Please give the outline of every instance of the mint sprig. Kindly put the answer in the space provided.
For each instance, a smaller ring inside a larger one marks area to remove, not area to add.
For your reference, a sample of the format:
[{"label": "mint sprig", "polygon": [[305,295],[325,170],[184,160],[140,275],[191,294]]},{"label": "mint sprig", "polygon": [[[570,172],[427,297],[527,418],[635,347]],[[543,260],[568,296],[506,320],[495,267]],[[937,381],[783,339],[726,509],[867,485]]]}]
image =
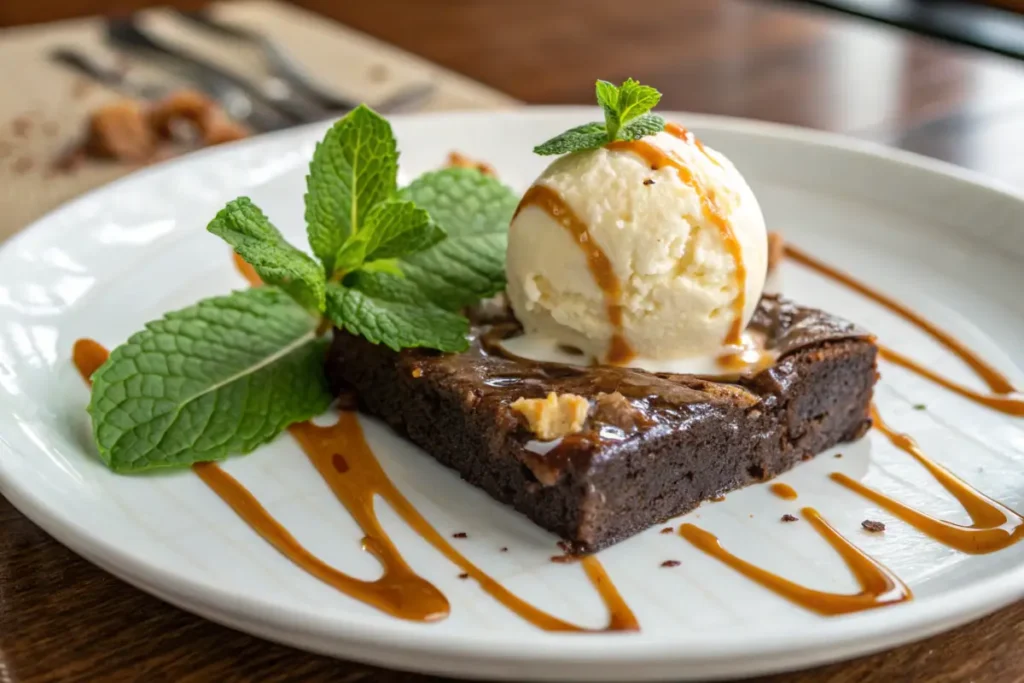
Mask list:
[{"label": "mint sprig", "polygon": [[535,147],[533,151],[539,155],[556,155],[598,148],[616,140],[635,140],[658,132],[664,128],[665,122],[663,118],[650,112],[661,100],[661,93],[653,87],[643,85],[630,78],[620,86],[599,79],[595,84],[596,98],[604,113],[604,122],[594,122],[575,127]]},{"label": "mint sprig", "polygon": [[291,244],[247,196],[230,201],[207,226],[252,266],[267,286],[204,300],[149,324],[117,349],[94,376],[90,412],[99,455],[111,469],[121,472],[185,465],[248,452],[275,437],[289,425],[324,411],[331,399],[323,370],[324,331],[333,326],[394,349],[425,347],[453,353],[468,348],[469,323],[457,310],[503,288],[506,230],[518,197],[502,184],[474,169],[451,169],[425,174],[402,191],[396,189],[398,149],[389,123],[363,105],[332,126],[314,153],[307,179],[305,217],[310,248],[320,262]]},{"label": "mint sprig", "polygon": [[116,472],[129,472],[221,459],[232,453],[247,453],[276,436],[291,423],[311,418],[326,409],[332,398],[322,369],[325,345],[316,335],[317,320],[278,287],[262,287],[205,300],[153,322],[113,351],[108,361],[92,376],[93,386],[89,411],[101,460]]}]

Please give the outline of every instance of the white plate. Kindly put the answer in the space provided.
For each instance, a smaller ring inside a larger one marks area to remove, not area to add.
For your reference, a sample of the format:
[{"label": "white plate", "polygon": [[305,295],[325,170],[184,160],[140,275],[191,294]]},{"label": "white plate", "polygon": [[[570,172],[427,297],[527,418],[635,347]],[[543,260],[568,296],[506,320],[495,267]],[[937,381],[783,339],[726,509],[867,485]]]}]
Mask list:
[{"label": "white plate", "polygon": [[[538,631],[499,606],[380,504],[381,518],[412,566],[446,593],[454,606],[449,620],[429,626],[392,619],[315,581],[266,545],[191,472],[135,477],[113,476],[95,458],[86,415],[87,391],[68,360],[71,344],[84,335],[115,346],[147,320],[206,296],[244,286],[230,266],[227,248],[203,228],[226,200],[247,193],[298,243],[303,243],[302,206],[305,167],[324,126],[311,126],[200,153],[131,176],[65,206],[4,245],[0,258],[0,488],[18,508],[62,542],[110,572],[178,606],[239,629],[307,649],[399,668],[493,678],[617,680],[691,679],[760,673],[816,664],[891,647],[974,619],[1024,595],[1024,543],[986,556],[967,556],[938,544],[830,481],[826,474],[839,469],[943,519],[966,521],[965,512],[914,462],[875,433],[843,450],[841,461],[826,454],[781,477],[801,493],[794,504],[778,500],[763,486],[751,487],[687,516],[746,558],[811,587],[844,592],[856,586],[845,566],[808,524],[780,524],[779,516],[811,504],[846,535],[909,583],[917,598],[908,604],[828,619],[792,606],[673,536],[650,530],[599,555],[643,626],[641,634],[560,635]],[[944,164],[816,133],[759,123],[673,114],[734,160],[757,192],[770,224],[799,245],[890,292],[958,335],[1020,381],[1024,328],[1024,203],[1020,197]],[[563,618],[594,627],[603,625],[606,613],[578,565],[551,563],[555,539],[471,487],[371,419],[362,420],[368,437],[394,482],[442,533],[468,532],[458,548],[516,593]],[[892,426],[914,434],[928,453],[984,492],[1013,507],[1024,508],[1024,433],[1013,419],[982,409],[897,368],[885,366],[877,400]],[[585,109],[540,109],[503,113],[469,113],[396,118],[404,180],[440,164],[451,148],[488,160],[516,189],[523,189],[545,163],[529,150],[550,135],[598,115]],[[377,570],[372,558],[358,550],[359,531],[288,437],[226,465],[309,548],[341,569],[369,579]],[[889,344],[973,386],[978,382],[959,362],[911,326],[856,294],[789,263],[784,272],[788,295],[860,322]],[[883,520],[887,533],[872,536],[859,529],[863,518]],[[658,567],[666,558],[682,561],[675,570]]]}]

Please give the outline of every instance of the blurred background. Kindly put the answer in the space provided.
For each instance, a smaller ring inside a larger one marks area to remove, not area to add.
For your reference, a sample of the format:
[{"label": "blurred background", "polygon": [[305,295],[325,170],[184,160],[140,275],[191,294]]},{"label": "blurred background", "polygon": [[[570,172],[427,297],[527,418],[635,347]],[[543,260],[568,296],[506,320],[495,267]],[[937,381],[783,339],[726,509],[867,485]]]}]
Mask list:
[{"label": "blurred background", "polygon": [[[230,2],[121,0],[0,0],[0,242],[64,201],[135,170],[198,148],[338,116],[363,101],[386,113],[508,108],[528,104],[593,104],[593,80],[636,78],[664,92],[662,108],[754,118],[831,131],[932,156],[1024,189],[1024,0],[429,0],[239,0]],[[235,673],[274,680],[426,681],[299,653],[214,625],[160,603],[84,562],[45,535],[0,498],[0,567],[18,569],[0,575],[0,680],[131,680],[159,670],[158,680],[230,680]],[[1008,643],[1024,634],[1024,606],[1019,605],[958,631],[889,653],[798,675],[799,681],[910,681],[1022,680],[1020,658]]]}]

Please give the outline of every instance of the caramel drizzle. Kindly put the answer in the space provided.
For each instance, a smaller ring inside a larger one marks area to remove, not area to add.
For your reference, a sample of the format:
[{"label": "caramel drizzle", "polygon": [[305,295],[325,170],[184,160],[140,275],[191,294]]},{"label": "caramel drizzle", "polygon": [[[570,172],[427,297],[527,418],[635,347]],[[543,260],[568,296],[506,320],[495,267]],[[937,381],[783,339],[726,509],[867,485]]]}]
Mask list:
[{"label": "caramel drizzle", "polygon": [[928,536],[945,545],[969,554],[985,554],[1000,550],[1016,543],[1024,536],[1024,517],[978,491],[924,454],[914,439],[906,434],[894,431],[881,418],[876,407],[871,405],[871,414],[875,429],[883,434],[898,448],[910,455],[928,471],[936,481],[959,501],[973,522],[968,527],[937,519],[907,506],[841,473],[831,473],[830,478],[845,487],[867,498]]},{"label": "caramel drizzle", "polygon": [[192,469],[228,506],[260,536],[301,569],[335,589],[395,617],[416,621],[436,621],[446,618],[450,611],[448,600],[436,587],[415,573],[404,560],[381,527],[371,507],[369,514],[359,522],[367,536],[362,540],[362,548],[373,555],[382,566],[383,575],[374,581],[360,580],[331,567],[303,547],[258,501],[242,484],[214,462],[193,464]]},{"label": "caramel drizzle", "polygon": [[894,364],[902,367],[974,402],[1011,416],[1024,417],[1024,399],[999,393],[987,394],[976,391],[953,381],[939,374],[920,363],[888,347],[878,345],[880,357]]},{"label": "caramel drizzle", "polygon": [[[291,427],[291,432],[339,500],[368,534],[368,540],[393,546],[378,522],[373,507],[374,496],[378,496],[387,502],[411,528],[460,569],[478,582],[486,593],[523,619],[542,629],[552,631],[583,631],[587,630],[562,620],[534,607],[513,594],[467,559],[436,531],[394,485],[384,472],[364,437],[355,412],[342,412],[336,425],[322,428],[306,421]],[[639,630],[637,621],[595,556],[587,556],[580,561],[588,577],[609,609],[610,621],[604,631]]]},{"label": "caramel drizzle", "polygon": [[793,500],[797,499],[798,495],[795,489],[788,485],[782,482],[776,482],[769,487],[770,491],[776,496],[785,500]]},{"label": "caramel drizzle", "polygon": [[[882,419],[876,407],[872,403],[871,412],[874,428],[882,433],[896,446],[924,466],[934,479],[958,500],[972,520],[971,526],[963,526],[935,518],[911,508],[841,473],[831,473],[830,478],[845,487],[869,499],[928,536],[945,545],[969,554],[986,554],[1005,548],[1024,538],[1024,517],[986,496],[925,455],[913,438],[890,428]],[[787,244],[785,248],[788,257],[820,273],[845,285],[899,315],[925,332],[967,364],[992,389],[993,395],[986,395],[958,384],[894,350],[879,345],[881,357],[975,402],[1009,415],[1024,416],[1024,400],[1006,395],[1016,391],[1008,378],[951,335],[897,301]]]},{"label": "caramel drizzle", "polygon": [[[687,166],[682,161],[644,140],[640,139],[631,141],[616,140],[605,146],[609,149],[632,152],[643,159],[654,171],[666,167],[674,168],[680,180],[696,192],[699,198],[704,217],[718,228],[724,245],[735,263],[735,277],[738,289],[737,295],[733,302],[733,321],[723,342],[726,345],[737,345],[741,343],[741,336],[743,329],[743,316],[746,299],[746,269],[742,254],[742,248],[727,216],[719,205],[717,195],[713,188],[706,188]],[[689,134],[679,127],[666,131],[672,133],[680,128],[683,132],[682,139],[689,141]]]},{"label": "caramel drizzle", "polygon": [[709,154],[702,142],[690,131],[679,123],[673,122],[667,122],[664,127],[664,131],[686,143],[695,145],[704,156],[716,166],[722,167],[719,161]]},{"label": "caramel drizzle", "polygon": [[833,527],[813,508],[806,507],[801,510],[803,516],[821,536],[825,538],[840,556],[858,581],[862,590],[855,594],[841,594],[815,590],[793,582],[741,559],[724,548],[718,538],[693,524],[682,524],[678,534],[699,549],[764,587],[800,606],[826,616],[844,614],[877,608],[911,600],[912,593],[909,587],[887,568],[856,547]]},{"label": "caramel drizzle", "polygon": [[[817,272],[850,288],[900,316],[926,333],[968,365],[986,383],[993,393],[1002,396],[1016,392],[1014,386],[1006,376],[954,337],[900,302],[807,254],[787,243],[784,249],[787,257]],[[880,347],[882,357],[943,386],[971,400],[1012,415],[1024,415],[1024,401],[1017,399],[999,398],[983,395],[942,377],[918,363],[887,348]]]},{"label": "caramel drizzle", "polygon": [[[422,516],[387,477],[365,439],[355,412],[342,412],[336,425],[322,428],[305,421],[288,428],[315,467],[365,533],[361,547],[372,554],[382,566],[383,576],[373,581],[360,580],[331,567],[308,551],[275,519],[244,486],[214,462],[196,463],[191,469],[260,536],[301,569],[335,589],[397,618],[419,621],[434,621],[445,618],[451,611],[447,599],[435,586],[413,572],[380,524],[374,508],[375,495],[385,500],[412,529],[482,586],[483,590],[519,617],[544,630],[592,632],[537,609],[510,592],[453,548]],[[597,558],[591,555],[580,560],[585,572],[610,612],[609,623],[602,631],[637,631],[640,625]],[[87,338],[75,342],[72,355],[76,367],[86,383],[110,355],[102,345]]]},{"label": "caramel drizzle", "polygon": [[604,296],[607,315],[613,331],[606,360],[610,364],[623,365],[636,356],[623,334],[622,326],[623,308],[621,304],[621,285],[609,259],[601,247],[593,239],[585,222],[581,220],[557,192],[543,185],[534,185],[525,193],[516,210],[515,217],[528,206],[537,206],[567,230],[584,253],[591,274]]}]

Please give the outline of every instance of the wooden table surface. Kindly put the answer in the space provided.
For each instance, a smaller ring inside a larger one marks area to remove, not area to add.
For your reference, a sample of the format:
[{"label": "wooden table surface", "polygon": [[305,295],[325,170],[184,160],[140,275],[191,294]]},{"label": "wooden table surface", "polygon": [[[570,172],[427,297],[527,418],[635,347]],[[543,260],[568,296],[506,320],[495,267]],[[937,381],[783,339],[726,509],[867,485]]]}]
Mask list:
[{"label": "wooden table surface", "polygon": [[[630,75],[664,90],[666,107],[765,119],[847,133],[941,158],[1020,186],[1024,183],[1024,64],[939,43],[795,3],[748,0],[648,0],[643,3],[584,0],[523,0],[513,3],[460,0],[374,0],[370,2],[298,0],[302,4],[533,103],[590,103],[595,76],[618,81]],[[220,627],[161,603],[79,559],[0,499],[0,683],[27,681],[306,681],[416,683],[439,680],[309,655]],[[1024,659],[1017,647],[1024,638],[1024,602],[973,624],[894,651],[804,672],[761,679],[767,681],[882,682],[1024,681]]]}]

